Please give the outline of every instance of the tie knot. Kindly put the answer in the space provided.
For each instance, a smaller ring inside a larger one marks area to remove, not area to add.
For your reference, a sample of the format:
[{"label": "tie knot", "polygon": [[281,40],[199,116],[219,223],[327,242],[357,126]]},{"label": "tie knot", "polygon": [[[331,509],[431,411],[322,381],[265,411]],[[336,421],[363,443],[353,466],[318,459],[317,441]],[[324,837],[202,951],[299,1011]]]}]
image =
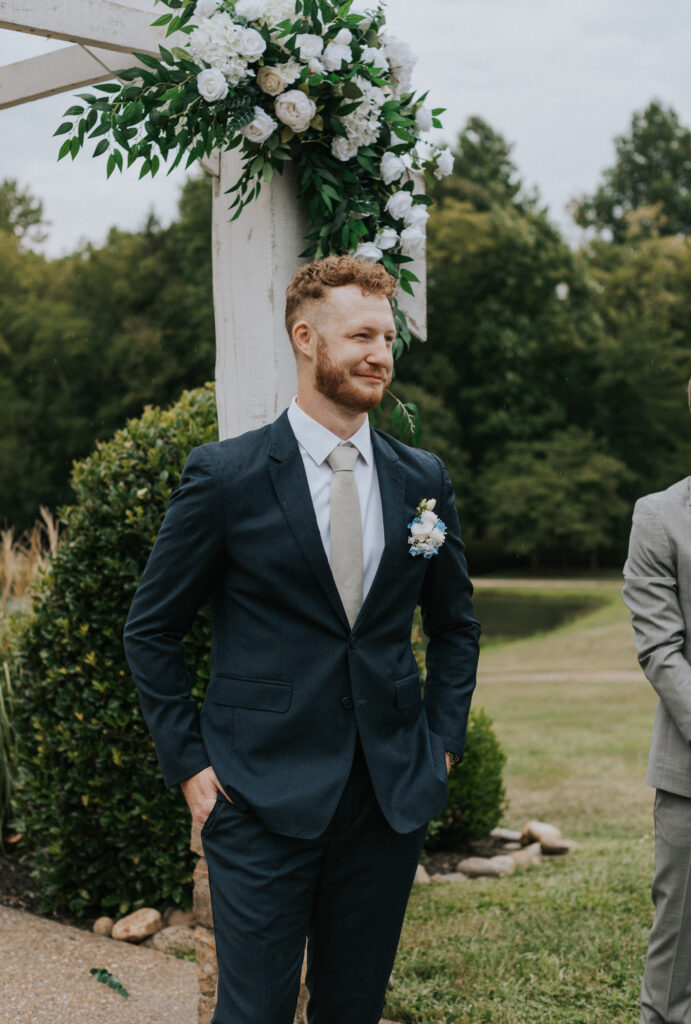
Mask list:
[{"label": "tie knot", "polygon": [[326,460],[333,472],[353,471],[359,452],[352,444],[348,443],[347,444],[336,446],[328,456]]}]

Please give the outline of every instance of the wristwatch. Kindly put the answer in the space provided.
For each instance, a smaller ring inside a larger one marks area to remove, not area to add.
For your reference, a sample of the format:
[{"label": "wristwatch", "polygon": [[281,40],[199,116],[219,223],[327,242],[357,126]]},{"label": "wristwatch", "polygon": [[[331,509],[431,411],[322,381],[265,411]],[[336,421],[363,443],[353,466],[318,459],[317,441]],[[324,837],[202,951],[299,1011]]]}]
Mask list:
[{"label": "wristwatch", "polygon": [[460,763],[462,759],[461,755],[450,751],[445,751],[450,760],[450,769],[453,769],[456,765]]}]

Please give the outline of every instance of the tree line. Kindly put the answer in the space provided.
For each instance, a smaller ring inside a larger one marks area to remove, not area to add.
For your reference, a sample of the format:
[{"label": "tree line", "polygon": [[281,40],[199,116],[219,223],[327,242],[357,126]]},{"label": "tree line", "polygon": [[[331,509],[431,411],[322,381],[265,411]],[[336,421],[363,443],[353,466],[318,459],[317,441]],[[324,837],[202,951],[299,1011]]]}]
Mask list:
[{"label": "tree line", "polygon": [[[457,140],[455,173],[438,184],[428,230],[429,341],[415,344],[398,360],[394,392],[419,407],[423,423],[422,445],[440,453],[451,472],[475,572],[530,562],[555,567],[618,564],[623,555],[634,499],[688,474],[691,426],[684,389],[691,372],[691,133],[672,110],[654,101],[633,117],[628,133],[615,140],[616,160],[593,195],[573,199],[571,214],[584,231],[583,244],[572,250],[549,218],[536,191],[526,188],[511,157],[511,146],[480,117],[471,117]],[[111,230],[103,246],[86,245],[65,258],[50,261],[31,248],[45,230],[40,202],[13,181],[0,182],[0,521],[21,529],[33,522],[39,506],[70,502],[70,465],[148,404],[166,404],[213,376],[214,353],[210,229],[211,192],[208,178],[191,178],[183,188],[176,222],[164,229],[152,217],[139,233]],[[377,423],[389,427],[391,408],[383,406]]]}]

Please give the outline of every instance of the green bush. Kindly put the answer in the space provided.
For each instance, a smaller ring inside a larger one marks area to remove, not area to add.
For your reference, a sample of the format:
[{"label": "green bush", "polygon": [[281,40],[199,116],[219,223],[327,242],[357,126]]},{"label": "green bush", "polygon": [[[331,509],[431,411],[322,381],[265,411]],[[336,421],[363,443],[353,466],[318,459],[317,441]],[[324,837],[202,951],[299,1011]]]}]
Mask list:
[{"label": "green bush", "polygon": [[[18,799],[35,868],[37,891],[47,908],[67,910],[78,916],[105,910],[118,914],[145,904],[189,904],[194,859],[188,848],[190,817],[179,787],[165,788],[123,651],[121,637],[129,605],[189,449],[217,437],[216,410],[212,386],[185,393],[171,409],[150,408],[74,467],[72,483],[77,503],[61,513],[67,533],[35,600],[33,613],[17,642],[13,720],[23,774]],[[201,611],[187,642],[188,663],[197,699],[202,697],[208,679],[209,611]]]},{"label": "green bush", "polygon": [[449,782],[449,800],[443,812],[430,823],[426,845],[427,850],[445,849],[450,850],[463,848],[469,840],[487,835],[501,820],[506,804],[502,773],[506,758],[493,730],[491,720],[483,708],[471,708],[463,761],[451,771]]}]

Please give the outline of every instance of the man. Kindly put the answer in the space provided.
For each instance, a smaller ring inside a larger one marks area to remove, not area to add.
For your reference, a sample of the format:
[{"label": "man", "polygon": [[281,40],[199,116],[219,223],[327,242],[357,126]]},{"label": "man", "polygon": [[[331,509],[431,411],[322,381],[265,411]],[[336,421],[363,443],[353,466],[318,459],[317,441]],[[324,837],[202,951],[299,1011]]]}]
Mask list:
[{"label": "man", "polygon": [[[652,893],[656,914],[650,936],[641,994],[641,1024],[687,1024],[691,1019],[691,770],[691,476],[662,491],[639,499],[635,506],[623,592],[625,602],[631,611],[639,662],[660,698],[653,727],[647,778],[647,783],[655,788],[655,865]],[[691,410],[691,380],[688,395]]]},{"label": "man", "polygon": [[[330,257],[299,268],[287,290],[286,323],[297,361],[298,397],[273,424],[232,439],[200,447],[191,452],[132,605],[125,632],[126,650],[167,785],[180,784],[194,818],[203,824],[202,838],[208,862],[219,966],[215,1024],[293,1024],[304,945],[308,936],[309,1024],[377,1024],[427,823],[446,804],[451,757],[461,755],[476,670],[479,636],[450,480],[439,459],[370,429],[367,412],[379,403],[391,379],[395,330],[390,302],[395,280],[382,268],[344,257]],[[213,627],[210,681],[199,720],[185,670],[183,640],[200,605],[211,600]],[[431,498],[447,532],[438,529],[436,555],[413,555],[409,528],[421,501]],[[411,619],[419,602],[429,642],[424,706],[410,643]]]}]

